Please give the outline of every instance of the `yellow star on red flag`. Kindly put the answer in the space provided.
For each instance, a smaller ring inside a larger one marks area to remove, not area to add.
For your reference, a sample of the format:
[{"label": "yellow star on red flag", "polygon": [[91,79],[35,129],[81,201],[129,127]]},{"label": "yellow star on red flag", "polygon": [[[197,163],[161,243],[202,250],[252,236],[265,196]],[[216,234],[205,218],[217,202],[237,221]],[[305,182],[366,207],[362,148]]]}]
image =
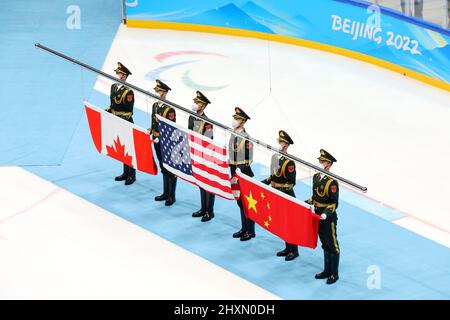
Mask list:
[{"label": "yellow star on red flag", "polygon": [[248,210],[252,209],[257,213],[256,205],[258,202],[257,200],[253,198],[252,194],[251,190],[249,196],[245,195],[246,198],[248,202]]}]

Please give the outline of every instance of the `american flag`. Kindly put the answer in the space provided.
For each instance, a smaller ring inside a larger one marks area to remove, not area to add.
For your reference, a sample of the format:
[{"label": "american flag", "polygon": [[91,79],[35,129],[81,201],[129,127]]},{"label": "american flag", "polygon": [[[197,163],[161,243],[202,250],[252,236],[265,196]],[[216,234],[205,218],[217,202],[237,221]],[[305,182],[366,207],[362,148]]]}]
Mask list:
[{"label": "american flag", "polygon": [[209,192],[217,195],[226,199],[235,200],[231,187],[229,171],[227,159],[227,150],[225,146],[221,146],[210,139],[200,134],[180,126],[173,122],[159,116],[157,116],[159,121],[159,136],[163,166],[169,171],[179,177],[200,187]]}]

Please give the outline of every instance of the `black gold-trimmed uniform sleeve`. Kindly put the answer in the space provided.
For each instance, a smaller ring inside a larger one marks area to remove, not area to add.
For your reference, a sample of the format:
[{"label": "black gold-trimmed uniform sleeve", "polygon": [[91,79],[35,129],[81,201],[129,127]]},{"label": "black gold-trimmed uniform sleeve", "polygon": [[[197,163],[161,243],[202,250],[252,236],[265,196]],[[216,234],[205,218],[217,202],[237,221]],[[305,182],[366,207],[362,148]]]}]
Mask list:
[{"label": "black gold-trimmed uniform sleeve", "polygon": [[268,185],[272,182],[271,181],[272,176],[269,176],[269,177],[261,181],[263,183],[267,185]]},{"label": "black gold-trimmed uniform sleeve", "polygon": [[241,165],[241,171],[245,173],[247,175],[251,177],[255,176],[252,170],[251,165],[253,162],[253,142],[246,140],[245,143],[245,155],[246,163]]},{"label": "black gold-trimmed uniform sleeve", "polygon": [[174,108],[170,107],[167,113],[166,118],[171,121],[176,122],[176,113]]},{"label": "black gold-trimmed uniform sleeve", "polygon": [[158,125],[157,116],[156,118],[158,108],[158,104],[156,101],[152,106],[151,121],[151,125],[148,129],[152,134],[154,138],[158,136],[157,132]]},{"label": "black gold-trimmed uniform sleeve", "polygon": [[272,180],[272,176],[278,171],[279,165],[279,160],[277,155],[275,153],[273,156],[272,154],[270,169],[270,176],[262,181],[261,182],[268,185],[271,184]]},{"label": "black gold-trimmed uniform sleeve", "polygon": [[211,123],[207,122],[205,122],[204,125],[203,135],[211,139],[215,138],[214,137],[213,130],[213,125]]},{"label": "black gold-trimmed uniform sleeve", "polygon": [[110,106],[114,105],[113,104],[113,101],[114,95],[117,89],[117,84],[113,84],[111,85],[110,96]]},{"label": "black gold-trimmed uniform sleeve", "polygon": [[195,118],[194,116],[190,115],[188,119],[188,128],[189,130],[193,130],[194,126],[194,122]]},{"label": "black gold-trimmed uniform sleeve", "polygon": [[296,168],[295,163],[291,160],[289,160],[289,161],[285,167],[284,169],[284,173],[283,173],[288,183],[290,183],[294,185],[296,184]]},{"label": "black gold-trimmed uniform sleeve", "polygon": [[313,205],[314,201],[316,185],[318,180],[321,174],[317,173],[313,175],[312,181],[312,185],[313,195],[305,201],[307,203],[311,205]]},{"label": "black gold-trimmed uniform sleeve", "polygon": [[133,112],[134,104],[134,94],[133,90],[129,90],[126,94],[124,101],[124,108],[126,112]]},{"label": "black gold-trimmed uniform sleeve", "polygon": [[328,196],[330,205],[325,208],[324,213],[329,214],[331,214],[335,212],[338,206],[339,198],[339,186],[338,181],[334,180],[330,183],[330,184],[327,191]]},{"label": "black gold-trimmed uniform sleeve", "polygon": [[113,84],[111,85],[110,94],[110,106],[104,110],[106,111],[110,113],[111,113],[111,109],[113,105],[113,101],[114,95],[116,91],[117,84]]}]

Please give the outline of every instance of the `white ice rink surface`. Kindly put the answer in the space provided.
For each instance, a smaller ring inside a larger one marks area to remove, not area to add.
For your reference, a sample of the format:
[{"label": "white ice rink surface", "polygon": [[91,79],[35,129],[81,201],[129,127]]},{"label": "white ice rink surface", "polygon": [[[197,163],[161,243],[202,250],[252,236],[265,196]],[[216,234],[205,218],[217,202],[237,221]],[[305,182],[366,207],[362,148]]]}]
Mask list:
[{"label": "white ice rink surface", "polygon": [[0,211],[0,299],[187,299],[278,299],[278,297],[198,256],[187,251],[103,209],[19,168],[0,167],[1,181],[9,188],[2,188],[2,207]]},{"label": "white ice rink surface", "polygon": [[[151,70],[179,62],[197,60],[193,63],[175,67],[158,75],[172,87],[168,99],[189,108],[196,91],[183,83],[186,70],[190,70],[190,78],[197,83],[209,86],[229,85],[224,89],[204,92],[212,102],[205,112],[211,118],[229,125],[234,106],[241,106],[252,118],[247,125],[247,131],[254,137],[274,145],[278,130],[285,129],[295,141],[289,152],[315,164],[320,147],[326,149],[339,160],[332,168],[335,173],[368,187],[368,196],[411,217],[412,223],[404,224],[411,228],[417,224],[429,226],[448,246],[450,235],[450,207],[446,200],[450,192],[450,171],[446,169],[450,160],[450,93],[370,64],[313,49],[254,39],[202,33],[125,28],[121,26],[103,66],[103,71],[111,73],[119,60],[125,64],[134,72],[129,82],[151,91],[155,83],[145,79],[145,75]],[[223,55],[182,54],[161,58],[160,54],[178,51],[199,51]],[[100,78],[95,88],[109,95],[110,83]],[[147,102],[143,96],[135,106],[145,111],[151,110],[152,101]]]}]

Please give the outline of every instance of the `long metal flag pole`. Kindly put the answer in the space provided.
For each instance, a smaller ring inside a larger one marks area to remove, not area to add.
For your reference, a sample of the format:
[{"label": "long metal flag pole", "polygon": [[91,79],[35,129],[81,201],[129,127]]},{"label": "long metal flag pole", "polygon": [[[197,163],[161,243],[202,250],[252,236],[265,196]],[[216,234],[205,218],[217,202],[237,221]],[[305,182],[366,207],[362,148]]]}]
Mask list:
[{"label": "long metal flag pole", "polygon": [[122,20],[123,24],[127,25],[126,24],[126,0],[122,0]]},{"label": "long metal flag pole", "polygon": [[322,173],[346,184],[363,192],[367,192],[367,188],[331,172],[325,170],[313,164],[282,151],[276,150],[278,149],[257,139],[245,136],[240,133],[233,131],[231,128],[224,125],[211,119],[207,119],[190,110],[168,100],[162,98],[134,85],[130,84],[89,65],[77,60],[38,43],[34,46],[73,63],[109,79],[122,84],[134,90],[173,107],[210,123],[246,140],[252,141],[254,143],[281,154],[287,158],[292,160],[318,172]]}]

